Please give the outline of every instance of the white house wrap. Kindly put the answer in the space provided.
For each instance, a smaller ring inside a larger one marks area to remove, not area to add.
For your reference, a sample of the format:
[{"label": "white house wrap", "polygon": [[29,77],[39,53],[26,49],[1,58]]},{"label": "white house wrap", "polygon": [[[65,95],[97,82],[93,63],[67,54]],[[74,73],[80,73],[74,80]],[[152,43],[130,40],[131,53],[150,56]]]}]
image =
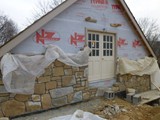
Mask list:
[{"label": "white house wrap", "polygon": [[1,68],[3,76],[3,80],[5,87],[8,92],[15,93],[32,94],[34,91],[34,85],[36,77],[37,77],[43,74],[44,73],[44,69],[57,59],[62,62],[70,66],[75,66],[79,67],[82,66],[86,66],[88,63],[88,59],[90,51],[91,50],[87,47],[82,51],[80,51],[76,54],[65,54],[60,48],[52,45],[48,46],[46,50],[45,55],[25,56],[27,55],[14,54],[16,55],[8,54],[4,55],[1,61]]},{"label": "white house wrap", "polygon": [[[155,58],[145,57],[144,59],[140,59],[136,61],[127,59],[128,58],[120,58],[118,61],[117,73],[122,74],[120,75],[127,74],[137,75],[141,76],[147,74],[147,75],[151,75],[151,79],[152,83],[156,85],[157,87],[160,86],[160,72],[158,64],[156,59]],[[152,89],[156,88],[154,87],[156,86],[152,86]]]}]

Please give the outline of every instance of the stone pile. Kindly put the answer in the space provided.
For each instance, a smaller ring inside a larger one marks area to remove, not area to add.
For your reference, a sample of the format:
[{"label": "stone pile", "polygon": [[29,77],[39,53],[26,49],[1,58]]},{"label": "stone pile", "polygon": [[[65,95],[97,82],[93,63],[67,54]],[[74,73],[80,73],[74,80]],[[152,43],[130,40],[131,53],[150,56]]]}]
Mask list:
[{"label": "stone pile", "polygon": [[103,111],[105,115],[106,115],[110,116],[115,115],[122,112],[127,112],[127,110],[122,107],[124,106],[120,106],[115,104],[116,105],[106,105]]}]

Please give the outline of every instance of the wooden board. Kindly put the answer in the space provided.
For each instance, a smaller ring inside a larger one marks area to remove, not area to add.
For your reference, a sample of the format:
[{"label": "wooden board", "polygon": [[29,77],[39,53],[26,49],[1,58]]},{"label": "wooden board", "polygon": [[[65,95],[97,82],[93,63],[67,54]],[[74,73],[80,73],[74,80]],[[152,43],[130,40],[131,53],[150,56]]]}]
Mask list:
[{"label": "wooden board", "polygon": [[152,90],[138,94],[135,95],[137,96],[141,96],[142,100],[141,101],[138,105],[142,105],[143,104],[148,103],[155,100],[160,99],[160,91],[158,90]]}]

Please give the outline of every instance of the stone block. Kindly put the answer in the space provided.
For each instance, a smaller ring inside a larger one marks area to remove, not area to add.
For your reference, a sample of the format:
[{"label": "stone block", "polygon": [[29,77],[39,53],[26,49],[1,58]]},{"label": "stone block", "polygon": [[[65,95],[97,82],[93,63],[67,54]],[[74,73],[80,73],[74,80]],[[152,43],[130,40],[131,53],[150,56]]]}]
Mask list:
[{"label": "stone block", "polygon": [[45,92],[45,84],[43,83],[38,83],[40,84],[35,84],[35,88],[34,93],[37,94],[44,94]]},{"label": "stone block", "polygon": [[138,104],[141,100],[141,96],[139,95],[134,95],[133,98],[133,104]]},{"label": "stone block", "polygon": [[74,103],[82,101],[82,91],[80,91],[75,93],[74,94],[73,99],[71,103]]},{"label": "stone block", "polygon": [[64,68],[67,69],[72,68],[72,67],[65,64]]},{"label": "stone block", "polygon": [[89,100],[91,96],[91,93],[90,92],[86,92],[84,93],[83,94],[83,100]]},{"label": "stone block", "polygon": [[79,91],[84,90],[87,88],[85,87],[78,87],[73,89],[76,91]]},{"label": "stone block", "polygon": [[49,82],[51,80],[50,76],[41,77],[43,76],[39,77],[37,80],[39,84],[40,83]]},{"label": "stone block", "polygon": [[38,102],[42,99],[40,99],[40,95],[32,95],[31,99],[32,97],[32,101],[37,102]]},{"label": "stone block", "polygon": [[52,98],[56,98],[60,97],[73,93],[73,87],[63,87],[65,88],[61,88],[50,90],[51,99]]},{"label": "stone block", "polygon": [[68,104],[67,100],[67,96],[63,96],[65,97],[55,98],[57,99],[52,99],[52,105],[56,107],[57,106],[62,106]]},{"label": "stone block", "polygon": [[46,72],[42,75],[47,76],[51,76],[52,72],[52,69],[48,68],[46,68],[45,71]]},{"label": "stone block", "polygon": [[53,76],[63,76],[64,75],[64,71],[63,67],[55,67],[57,68],[53,68]]},{"label": "stone block", "polygon": [[57,60],[54,62],[54,65],[57,67],[63,67],[65,64]]},{"label": "stone block", "polygon": [[57,82],[55,81],[50,81],[52,82],[47,82],[46,85],[46,90],[48,90],[55,89],[57,86]]},{"label": "stone block", "polygon": [[0,120],[9,120],[9,118],[7,117],[1,117]]},{"label": "stone block", "polygon": [[9,101],[2,103],[2,111],[4,114],[4,116],[9,117],[11,117],[23,114],[25,113],[25,104],[23,102],[19,102],[14,100],[9,100]]},{"label": "stone block", "polygon": [[63,87],[70,86],[76,84],[76,81],[74,76],[63,76],[62,79],[62,85]]},{"label": "stone block", "polygon": [[73,99],[74,94],[72,93],[68,95],[67,94],[68,99],[68,103],[71,103]]},{"label": "stone block", "polygon": [[8,93],[4,86],[0,86],[0,93]]},{"label": "stone block", "polygon": [[110,100],[115,98],[115,93],[116,92],[112,91],[108,90],[110,91],[106,91],[105,90],[104,95],[105,98]]},{"label": "stone block", "polygon": [[43,109],[48,109],[52,107],[52,105],[51,98],[49,94],[45,94],[41,96],[42,106]]},{"label": "stone block", "polygon": [[60,81],[62,78],[63,77],[51,77],[51,81]]},{"label": "stone block", "polygon": [[31,112],[41,110],[41,102],[36,102],[28,101],[26,104],[26,106],[27,112]]},{"label": "stone block", "polygon": [[76,78],[83,78],[84,77],[84,73],[82,72],[76,72]]},{"label": "stone block", "polygon": [[79,71],[79,67],[72,67],[73,72],[75,73],[75,72]]},{"label": "stone block", "polygon": [[15,100],[22,102],[28,101],[30,97],[30,95],[28,95],[16,94],[15,96]]},{"label": "stone block", "polygon": [[3,81],[1,79],[0,81],[0,85],[4,85]]},{"label": "stone block", "polygon": [[0,97],[6,97],[11,95],[8,93],[0,93]]},{"label": "stone block", "polygon": [[5,96],[7,97],[0,97],[0,103],[1,103],[8,100],[9,98],[9,96]]},{"label": "stone block", "polygon": [[64,71],[65,75],[72,75],[73,74],[72,69],[65,69]]}]

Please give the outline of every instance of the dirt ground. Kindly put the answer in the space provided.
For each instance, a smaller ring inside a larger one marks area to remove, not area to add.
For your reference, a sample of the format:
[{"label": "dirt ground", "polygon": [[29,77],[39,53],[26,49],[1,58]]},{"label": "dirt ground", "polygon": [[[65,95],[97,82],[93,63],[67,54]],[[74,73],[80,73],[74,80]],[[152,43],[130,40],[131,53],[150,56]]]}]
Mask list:
[{"label": "dirt ground", "polygon": [[[12,119],[13,120],[47,120],[58,116],[62,116],[70,114],[72,114],[78,109],[86,111],[99,115],[99,116],[107,119],[108,120],[160,120],[160,107],[158,106],[152,107],[154,106],[144,105],[138,106],[127,102],[127,101],[117,98],[113,100],[107,100],[103,98],[99,98],[89,101],[66,106],[56,109],[51,110],[44,112],[36,114],[29,115]],[[112,114],[106,114],[106,110],[105,112],[107,106],[113,106],[115,105],[120,107],[118,108],[122,108],[122,111],[120,112],[114,113],[114,115]]]}]

